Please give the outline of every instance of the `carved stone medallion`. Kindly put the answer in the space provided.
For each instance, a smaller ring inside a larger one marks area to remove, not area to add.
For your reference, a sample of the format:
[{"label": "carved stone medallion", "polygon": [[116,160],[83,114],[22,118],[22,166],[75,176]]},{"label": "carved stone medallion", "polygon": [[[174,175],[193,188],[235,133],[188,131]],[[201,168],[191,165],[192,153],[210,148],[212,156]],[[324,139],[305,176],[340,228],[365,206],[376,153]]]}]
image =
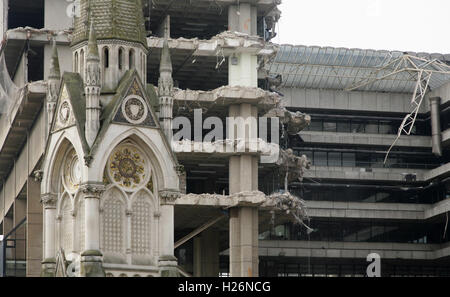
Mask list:
[{"label": "carved stone medallion", "polygon": [[136,96],[133,95],[126,98],[125,99],[122,104],[122,112],[124,116],[127,121],[133,124],[140,124],[145,121],[147,117],[148,111],[147,107],[143,98]]},{"label": "carved stone medallion", "polygon": [[111,155],[108,162],[108,173],[110,180],[126,190],[127,191],[132,191],[136,190],[140,187],[145,185],[149,182],[150,172],[149,165],[143,153],[139,149],[132,145],[122,145],[115,149]]},{"label": "carved stone medallion", "polygon": [[59,112],[59,118],[60,122],[64,124],[68,121],[70,114],[70,109],[69,105],[67,101],[66,101],[62,103]]}]

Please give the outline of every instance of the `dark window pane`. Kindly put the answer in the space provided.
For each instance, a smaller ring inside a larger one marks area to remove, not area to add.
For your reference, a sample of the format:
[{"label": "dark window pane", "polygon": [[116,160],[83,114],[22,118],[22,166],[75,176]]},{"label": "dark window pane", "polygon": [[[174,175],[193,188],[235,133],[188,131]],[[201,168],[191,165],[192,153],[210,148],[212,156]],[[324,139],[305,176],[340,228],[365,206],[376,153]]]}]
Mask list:
[{"label": "dark window pane", "polygon": [[381,120],[379,127],[379,133],[382,134],[393,134],[395,133],[393,127],[388,123],[390,122],[382,121]]},{"label": "dark window pane", "polygon": [[378,123],[379,122],[371,121],[367,123],[365,128],[365,132],[367,133],[376,134],[378,133]]},{"label": "dark window pane", "polygon": [[321,131],[323,130],[322,121],[320,120],[312,120],[310,125],[309,128],[310,131]]},{"label": "dark window pane", "polygon": [[342,155],[343,161],[342,159],[343,166],[348,167],[355,167],[355,153],[343,153],[343,157]]},{"label": "dark window pane", "polygon": [[351,132],[354,133],[364,133],[364,129],[365,125],[361,122],[358,121],[354,122],[352,120],[351,127]]},{"label": "dark window pane", "polygon": [[337,132],[347,133],[351,132],[351,127],[350,122],[337,122]]},{"label": "dark window pane", "polygon": [[341,159],[341,153],[329,153],[328,156],[328,165],[331,166],[342,166]]},{"label": "dark window pane", "polygon": [[324,131],[329,132],[336,132],[336,128],[337,128],[336,122],[325,122],[323,123]]},{"label": "dark window pane", "polygon": [[327,153],[325,152],[314,152],[314,165],[317,166],[327,166]]}]

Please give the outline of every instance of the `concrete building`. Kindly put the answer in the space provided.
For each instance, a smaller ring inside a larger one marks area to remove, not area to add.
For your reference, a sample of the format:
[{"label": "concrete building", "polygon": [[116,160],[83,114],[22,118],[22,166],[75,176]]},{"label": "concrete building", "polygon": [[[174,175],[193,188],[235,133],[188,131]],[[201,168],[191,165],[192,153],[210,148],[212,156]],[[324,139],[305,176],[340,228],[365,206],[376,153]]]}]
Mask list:
[{"label": "concrete building", "polygon": [[[297,152],[308,156],[313,165],[305,173],[304,183],[292,184],[292,191],[305,199],[311,221],[309,226],[315,230],[310,233],[291,224],[281,224],[265,235],[260,247],[261,275],[364,276],[368,263],[365,259],[370,252],[378,253],[381,258],[381,274],[385,276],[449,276],[449,233],[448,229],[449,195],[448,165],[449,157],[447,134],[449,130],[449,110],[448,75],[436,74],[428,83],[428,92],[423,99],[411,134],[400,137],[384,162],[390,146],[395,142],[399,128],[405,116],[413,111],[414,105],[411,99],[417,83],[417,76],[394,75],[365,85],[361,84],[389,62],[409,55],[430,61],[437,59],[447,64],[449,56],[440,54],[410,53],[338,48],[327,48],[287,45],[282,47],[270,70],[284,77],[280,90],[286,105],[293,110],[302,110],[312,117],[311,125],[290,141],[289,146]],[[358,89],[346,91],[350,86],[361,85]],[[391,69],[385,68],[383,75],[389,74]]]},{"label": "concrete building", "polygon": [[[276,45],[270,41],[276,34],[274,27],[279,18],[279,0],[210,0],[177,1],[82,0],[71,3],[61,0],[0,0],[0,30],[3,37],[0,49],[0,230],[2,235],[1,276],[307,276],[364,275],[369,253],[378,253],[382,260],[382,275],[449,275],[447,179],[449,131],[447,111],[450,94],[447,56],[440,55]],[[415,116],[414,130],[396,141],[396,131],[407,114]],[[394,62],[407,60],[419,67],[384,78]],[[261,116],[272,117],[270,133],[264,132],[264,122],[255,121]],[[280,149],[280,158],[263,161],[274,149]],[[227,117],[247,119],[226,128]],[[385,165],[382,160],[395,140]],[[410,104],[420,100],[416,114]],[[219,138],[212,132],[223,132],[226,138]],[[302,154],[312,160],[311,168]]]}]

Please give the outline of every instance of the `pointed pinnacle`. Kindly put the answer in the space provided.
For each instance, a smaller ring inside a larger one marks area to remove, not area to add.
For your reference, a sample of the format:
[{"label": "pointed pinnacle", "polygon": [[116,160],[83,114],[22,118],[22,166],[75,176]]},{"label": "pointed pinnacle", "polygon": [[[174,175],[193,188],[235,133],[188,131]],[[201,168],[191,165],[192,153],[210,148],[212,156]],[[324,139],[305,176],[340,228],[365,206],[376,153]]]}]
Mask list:
[{"label": "pointed pinnacle", "polygon": [[96,35],[93,23],[93,21],[91,21],[90,29],[89,34],[88,49],[87,56],[87,60],[95,60],[100,61],[98,47],[97,42]]},{"label": "pointed pinnacle", "polygon": [[59,62],[58,53],[56,45],[56,41],[54,37],[53,39],[52,50],[51,64],[50,66],[48,78],[51,79],[60,79],[61,75],[60,74],[60,67]]},{"label": "pointed pinnacle", "polygon": [[172,65],[169,47],[168,40],[166,37],[164,40],[163,47],[161,55],[160,64],[160,73],[164,72],[168,72],[172,73]]}]

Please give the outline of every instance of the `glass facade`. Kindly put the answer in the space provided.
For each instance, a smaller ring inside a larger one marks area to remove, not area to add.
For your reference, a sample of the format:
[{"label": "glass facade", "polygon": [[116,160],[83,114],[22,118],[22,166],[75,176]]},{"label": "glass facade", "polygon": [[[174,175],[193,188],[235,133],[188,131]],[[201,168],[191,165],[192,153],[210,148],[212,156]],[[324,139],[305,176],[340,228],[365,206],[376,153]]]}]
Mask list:
[{"label": "glass facade", "polygon": [[[395,120],[373,119],[355,119],[351,117],[341,119],[321,118],[318,116],[314,116],[309,127],[304,130],[307,131],[330,132],[347,133],[381,134],[397,134],[402,121],[402,119]],[[411,133],[414,135],[430,136],[431,127],[427,121],[418,120],[415,124]]]}]

